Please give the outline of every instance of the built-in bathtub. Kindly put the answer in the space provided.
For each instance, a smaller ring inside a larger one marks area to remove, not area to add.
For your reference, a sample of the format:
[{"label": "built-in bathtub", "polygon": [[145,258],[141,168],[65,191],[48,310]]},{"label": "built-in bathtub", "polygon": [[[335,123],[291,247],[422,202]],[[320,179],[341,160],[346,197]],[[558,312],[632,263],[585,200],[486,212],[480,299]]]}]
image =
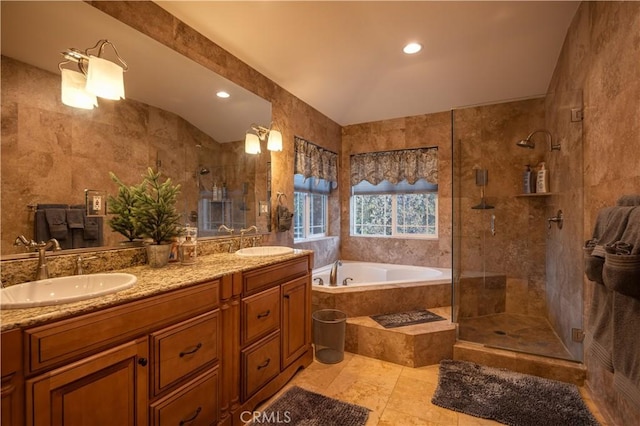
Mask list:
[{"label": "built-in bathtub", "polygon": [[[337,286],[329,286],[329,277],[332,265],[324,266],[313,271],[312,303],[314,309],[337,309],[343,311],[350,317],[365,316],[447,306],[451,305],[451,269],[365,262],[343,261],[337,272]],[[321,278],[324,285],[319,285],[317,278]]]}]

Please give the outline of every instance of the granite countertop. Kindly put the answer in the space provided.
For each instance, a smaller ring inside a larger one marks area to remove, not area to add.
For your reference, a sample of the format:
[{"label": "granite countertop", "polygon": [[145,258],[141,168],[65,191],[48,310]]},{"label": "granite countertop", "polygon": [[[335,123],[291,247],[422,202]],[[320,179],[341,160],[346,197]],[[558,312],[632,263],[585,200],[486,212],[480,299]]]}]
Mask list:
[{"label": "granite countertop", "polygon": [[154,269],[146,265],[117,270],[108,272],[124,272],[134,274],[137,278],[137,282],[133,287],[119,292],[81,301],[64,304],[18,309],[8,309],[0,311],[1,331],[32,326],[42,323],[99,309],[143,298],[214,279],[230,274],[279,263],[291,259],[298,258],[312,252],[308,250],[294,250],[293,253],[283,255],[263,257],[244,257],[231,253],[214,254],[198,257],[196,263],[192,265],[170,264],[162,268]]}]

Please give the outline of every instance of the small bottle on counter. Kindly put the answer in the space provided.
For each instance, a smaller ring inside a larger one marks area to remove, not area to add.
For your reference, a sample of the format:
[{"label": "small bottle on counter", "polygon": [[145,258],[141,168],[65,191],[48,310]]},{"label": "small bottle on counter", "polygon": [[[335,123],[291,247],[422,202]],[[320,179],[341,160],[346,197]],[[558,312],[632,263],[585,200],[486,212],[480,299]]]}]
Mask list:
[{"label": "small bottle on counter", "polygon": [[191,236],[187,235],[185,241],[181,244],[179,249],[180,257],[180,264],[193,264],[196,262],[197,252],[196,247],[196,243],[192,240]]}]

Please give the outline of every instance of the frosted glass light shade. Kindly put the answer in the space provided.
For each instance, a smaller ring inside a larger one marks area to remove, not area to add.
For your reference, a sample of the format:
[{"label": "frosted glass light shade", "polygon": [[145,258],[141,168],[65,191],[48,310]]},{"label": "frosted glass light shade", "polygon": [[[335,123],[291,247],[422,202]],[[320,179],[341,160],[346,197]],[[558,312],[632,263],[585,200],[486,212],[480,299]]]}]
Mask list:
[{"label": "frosted glass light shade", "polygon": [[68,69],[61,69],[61,97],[62,103],[68,106],[84,109],[92,109],[98,105],[96,96],[86,90],[86,78],[82,73]]},{"label": "frosted glass light shade", "polygon": [[107,99],[118,100],[125,97],[124,91],[123,68],[117,64],[108,60],[90,55],[88,63],[87,82],[87,90],[97,96]]},{"label": "frosted glass light shade", "polygon": [[245,140],[245,152],[249,154],[257,154],[261,153],[260,141],[257,135],[252,133],[246,133]]},{"label": "frosted glass light shade", "polygon": [[268,139],[267,148],[270,151],[283,151],[283,146],[282,135],[280,131],[275,130],[271,130],[268,135]]}]

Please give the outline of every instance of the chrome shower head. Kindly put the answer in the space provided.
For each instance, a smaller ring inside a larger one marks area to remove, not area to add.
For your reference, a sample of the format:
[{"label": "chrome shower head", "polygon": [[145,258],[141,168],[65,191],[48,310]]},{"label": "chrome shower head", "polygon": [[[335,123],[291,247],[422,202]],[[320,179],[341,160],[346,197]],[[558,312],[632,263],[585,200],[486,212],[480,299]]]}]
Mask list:
[{"label": "chrome shower head", "polygon": [[550,151],[559,150],[561,149],[560,143],[553,143],[552,136],[548,130],[544,129],[537,129],[532,132],[523,140],[518,141],[516,144],[517,146],[525,148],[534,149],[535,147],[535,143],[532,139],[533,136],[538,133],[544,133],[549,144]]},{"label": "chrome shower head", "polygon": [[535,147],[535,143],[528,138],[521,140],[516,143],[517,146],[524,148],[534,149]]}]

